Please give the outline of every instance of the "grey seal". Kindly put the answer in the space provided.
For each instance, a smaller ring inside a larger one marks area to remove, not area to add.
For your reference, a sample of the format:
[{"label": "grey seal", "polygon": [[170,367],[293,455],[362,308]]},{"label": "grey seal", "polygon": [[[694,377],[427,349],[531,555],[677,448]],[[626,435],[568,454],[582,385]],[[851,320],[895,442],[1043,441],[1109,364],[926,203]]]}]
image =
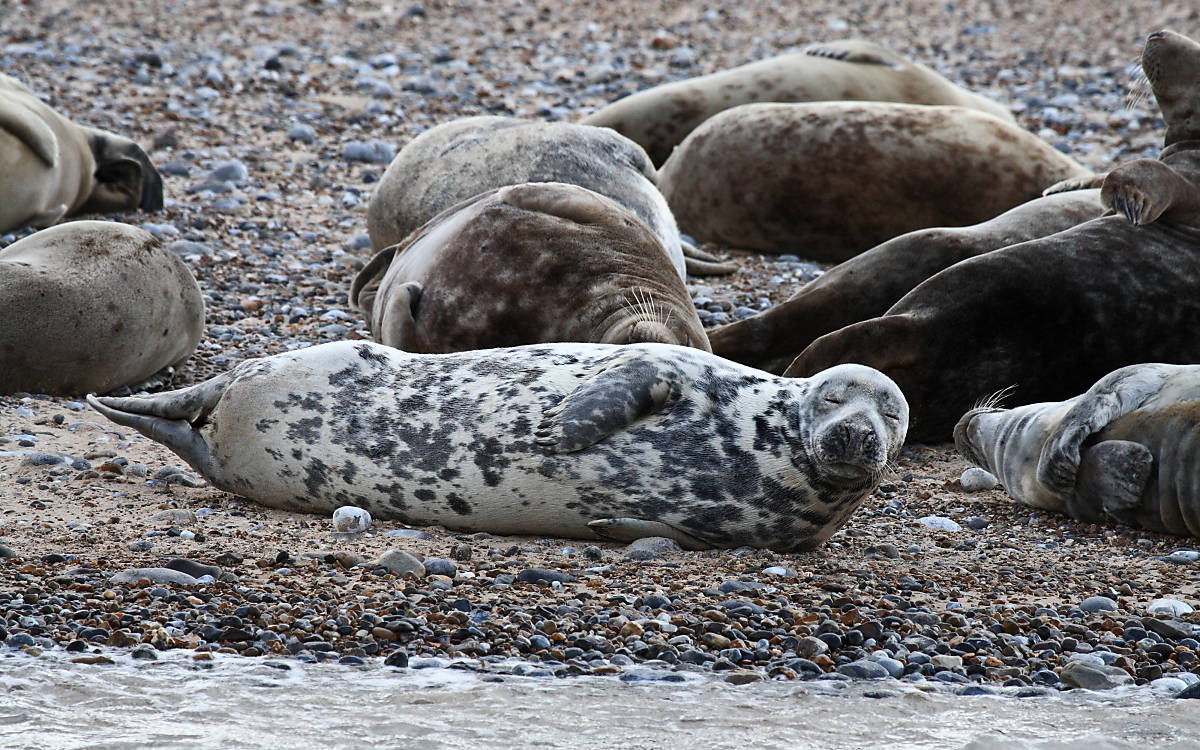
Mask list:
[{"label": "grey seal", "polygon": [[172,449],[217,487],[274,507],[321,514],[351,503],[378,518],[471,531],[628,540],[653,535],[670,537],[689,549],[751,545],[789,551],[812,548],[824,542],[868,496],[903,443],[908,407],[893,383],[866,367],[836,368],[808,380],[784,379],[734,364],[699,350],[668,345],[551,344],[440,355],[413,354],[368,342],[338,342],[245,362],[219,377],[185,389],[146,397],[88,398],[93,407],[115,422],[138,430]]},{"label": "grey seal", "polygon": [[963,416],[954,429],[956,447],[964,457],[998,476],[1011,496],[1023,504],[1068,515],[1086,522],[1118,522],[1153,532],[1200,537],[1200,366],[1155,364],[1132,365],[1108,374],[1082,395],[1061,402],[1039,403],[1010,409],[976,408]]},{"label": "grey seal", "polygon": [[1015,404],[1059,400],[1081,392],[1105,374],[1123,366],[1149,361],[1182,364],[1200,362],[1200,295],[1200,135],[1200,44],[1178,34],[1158,31],[1147,38],[1142,55],[1143,67],[1168,127],[1164,147],[1157,160],[1141,159],[1117,167],[1104,177],[1100,201],[1117,211],[1044,238],[1010,246],[956,264],[918,285],[881,316],[856,323],[820,337],[798,355],[785,374],[804,376],[845,361],[866,364],[885,372],[901,386],[912,408],[911,438],[936,441],[949,437],[958,418],[981,398],[1011,386]]},{"label": "grey seal", "polygon": [[681,242],[674,217],[657,186],[658,173],[640,146],[611,130],[561,122],[541,122],[510,117],[482,116],[457,120],[430,128],[402,148],[385,171],[368,204],[368,230],[375,252],[398,243],[442,211],[479,194],[510,185],[533,182],[555,182],[579,185],[617,202],[638,217],[657,236],[683,278],[686,269],[693,273],[728,273],[734,267],[717,262],[716,258]]},{"label": "grey seal", "polygon": [[82,214],[119,212],[130,210],[157,211],[163,207],[162,179],[146,153],[133,141],[111,133],[73,123],[45,104],[28,88],[12,77],[0,73],[0,192],[4,197],[0,204],[0,233],[24,226],[42,227],[52,225],[63,218]]},{"label": "grey seal", "polygon": [[1006,107],[956,85],[931,69],[876,44],[859,39],[817,43],[797,53],[782,55],[699,77],[665,84],[627,96],[580,120],[580,124],[609,127],[643,146],[656,166],[663,164],[680,142],[705,120],[731,107],[760,102],[796,103],[829,100],[868,100],[927,105],[952,105],[974,108],[1014,123],[1013,117]]},{"label": "grey seal", "polygon": [[1047,186],[1070,177],[1087,175],[1091,172],[1034,135],[987,113],[954,106],[925,106],[876,102],[820,102],[801,104],[750,104],[726,110],[704,122],[683,141],[660,170],[659,185],[681,229],[699,240],[773,253],[794,253],[814,260],[840,262],[903,233],[927,227],[967,225],[982,222],[1040,195]]},{"label": "grey seal", "polygon": [[615,343],[659,342],[709,349],[708,340],[686,287],[656,236],[630,212],[612,200],[579,186],[556,183],[530,183],[492,190],[446,210],[400,244],[380,251],[354,279],[350,301],[364,312],[376,341],[412,352],[437,353],[561,341]]},{"label": "grey seal", "polygon": [[181,363],[192,353],[203,333],[205,313],[198,284],[182,261],[145,230],[117,222],[73,221],[45,229],[0,250],[0,308],[6,317],[0,329],[0,393],[27,392],[62,394],[111,391],[122,386],[139,384],[164,368]]}]

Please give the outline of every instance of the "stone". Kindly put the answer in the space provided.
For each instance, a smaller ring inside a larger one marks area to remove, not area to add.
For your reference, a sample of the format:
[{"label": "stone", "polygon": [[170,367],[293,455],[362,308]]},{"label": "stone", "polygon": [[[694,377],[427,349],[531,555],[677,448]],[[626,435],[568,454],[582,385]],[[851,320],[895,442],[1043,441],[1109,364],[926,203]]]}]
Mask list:
[{"label": "stone", "polygon": [[836,672],[855,679],[883,679],[891,676],[888,670],[882,664],[870,659],[861,659],[837,667]]},{"label": "stone", "polygon": [[195,577],[181,571],[163,567],[153,567],[149,568],[131,568],[117,573],[109,578],[109,582],[114,584],[133,583],[143,578],[147,579],[154,583],[162,584],[173,583],[187,586],[196,585],[198,582]]},{"label": "stone", "polygon": [[398,576],[412,575],[417,578],[425,578],[426,570],[422,562],[408,552],[400,549],[389,549],[380,555],[375,562],[375,566],[382,566],[386,568],[392,573]]},{"label": "stone", "polygon": [[981,468],[973,467],[964,471],[959,480],[963,489],[969,492],[976,492],[990,490],[994,488],[998,485],[998,481],[996,477],[989,472]]},{"label": "stone", "polygon": [[1086,599],[1078,605],[1083,612],[1093,612],[1116,611],[1118,607],[1117,603],[1109,597],[1101,596],[1094,596]]},{"label": "stone", "polygon": [[931,529],[945,531],[954,532],[961,531],[961,526],[953,520],[946,517],[929,515],[917,519],[917,523]]},{"label": "stone", "polygon": [[332,516],[332,522],[336,531],[340,533],[363,533],[370,528],[372,521],[370,513],[364,509],[353,506],[341,506],[335,510]]},{"label": "stone", "polygon": [[1063,668],[1059,676],[1062,682],[1071,687],[1093,690],[1106,690],[1115,688],[1132,682],[1133,678],[1122,669],[1117,667],[1092,664],[1085,661],[1072,661]]},{"label": "stone", "polygon": [[557,571],[539,568],[530,568],[520,571],[517,575],[516,580],[521,582],[530,583],[534,583],[542,581],[563,583],[572,582],[576,579],[569,574]]},{"label": "stone", "polygon": [[1193,612],[1192,607],[1184,602],[1173,598],[1161,598],[1151,602],[1147,607],[1147,612],[1151,614],[1165,613],[1177,617]]}]

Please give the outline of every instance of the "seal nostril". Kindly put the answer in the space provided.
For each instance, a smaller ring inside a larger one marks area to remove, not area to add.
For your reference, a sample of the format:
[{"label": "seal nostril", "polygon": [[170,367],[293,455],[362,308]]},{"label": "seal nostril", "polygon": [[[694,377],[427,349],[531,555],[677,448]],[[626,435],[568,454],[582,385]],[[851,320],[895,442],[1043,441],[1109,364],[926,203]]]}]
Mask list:
[{"label": "seal nostril", "polygon": [[1163,30],[1159,30],[1154,32],[1153,32],[1148,35],[1148,40],[1153,40],[1160,39],[1166,36],[1166,32]]}]

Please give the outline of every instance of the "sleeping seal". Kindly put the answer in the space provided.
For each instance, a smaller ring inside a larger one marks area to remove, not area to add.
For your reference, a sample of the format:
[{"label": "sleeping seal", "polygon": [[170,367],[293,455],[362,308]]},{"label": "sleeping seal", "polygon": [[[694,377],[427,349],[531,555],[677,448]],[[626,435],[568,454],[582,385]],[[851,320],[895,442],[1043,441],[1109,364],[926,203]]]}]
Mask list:
[{"label": "sleeping seal", "polygon": [[977,408],[964,415],[954,429],[956,447],[964,457],[998,476],[1012,497],[1029,506],[1064,513],[1086,522],[1118,521],[1146,531],[1200,537],[1200,365],[1139,364],[1123,368],[1107,375],[1085,393],[1065,401],[1028,405],[1009,410]]},{"label": "sleeping seal", "polygon": [[93,407],[115,422],[138,430],[172,449],[215,486],[273,507],[321,514],[351,503],[375,517],[470,531],[627,540],[653,535],[670,537],[689,549],[754,545],[788,552],[822,544],[872,491],[904,440],[908,408],[895,385],[867,367],[838,367],[807,380],[782,379],[688,348],[665,345],[552,344],[441,355],[413,354],[367,342],[338,342],[245,362],[219,377],[185,389],[146,397],[88,398]]},{"label": "sleeping seal", "polygon": [[16,79],[0,73],[0,196],[0,233],[24,226],[44,227],[53,224],[65,217],[91,213],[107,213],[131,210],[156,211],[163,207],[163,180],[145,152],[131,140],[96,129],[75,124],[53,110]]},{"label": "sleeping seal", "polygon": [[364,312],[376,341],[412,352],[438,353],[538,343],[571,341],[621,344],[644,342],[669,343],[708,349],[708,340],[687,290],[656,236],[635,216],[615,202],[582,187],[558,183],[530,183],[493,190],[444,211],[400,244],[380,251],[354,279],[350,301]]}]

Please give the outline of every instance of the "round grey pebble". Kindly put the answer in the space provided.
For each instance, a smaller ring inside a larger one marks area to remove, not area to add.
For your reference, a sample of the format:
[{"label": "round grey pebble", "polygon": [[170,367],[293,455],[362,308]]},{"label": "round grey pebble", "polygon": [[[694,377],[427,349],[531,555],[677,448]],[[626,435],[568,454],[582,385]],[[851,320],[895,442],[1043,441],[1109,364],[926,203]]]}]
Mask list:
[{"label": "round grey pebble", "polygon": [[432,575],[442,575],[453,578],[457,575],[457,566],[451,560],[435,557],[429,557],[424,560],[424,565],[426,573]]},{"label": "round grey pebble", "polygon": [[208,179],[224,182],[228,181],[237,184],[244,182],[249,176],[248,170],[245,164],[237,159],[220,164],[208,173]]},{"label": "round grey pebble", "polygon": [[395,155],[395,148],[390,144],[375,139],[368,141],[356,141],[345,144],[342,150],[342,156],[345,161],[384,164],[390,163]]},{"label": "round grey pebble", "polygon": [[308,144],[314,143],[316,139],[316,131],[312,126],[302,123],[291,126],[286,134],[290,140]]},{"label": "round grey pebble", "polygon": [[891,676],[889,670],[881,664],[875,661],[868,659],[863,659],[839,666],[836,670],[839,673],[855,679],[882,679]]},{"label": "round grey pebble", "polygon": [[981,468],[973,467],[964,471],[960,478],[960,483],[965,490],[969,492],[974,492],[990,490],[996,487],[998,483],[997,478],[989,472]]},{"label": "round grey pebble", "polygon": [[543,581],[564,583],[575,581],[574,577],[563,572],[538,568],[529,568],[519,572],[516,578],[517,581],[531,583]]},{"label": "round grey pebble", "polygon": [[1094,596],[1088,598],[1081,602],[1079,606],[1082,611],[1088,612],[1116,611],[1118,607],[1117,603],[1110,598],[1103,596]]}]

